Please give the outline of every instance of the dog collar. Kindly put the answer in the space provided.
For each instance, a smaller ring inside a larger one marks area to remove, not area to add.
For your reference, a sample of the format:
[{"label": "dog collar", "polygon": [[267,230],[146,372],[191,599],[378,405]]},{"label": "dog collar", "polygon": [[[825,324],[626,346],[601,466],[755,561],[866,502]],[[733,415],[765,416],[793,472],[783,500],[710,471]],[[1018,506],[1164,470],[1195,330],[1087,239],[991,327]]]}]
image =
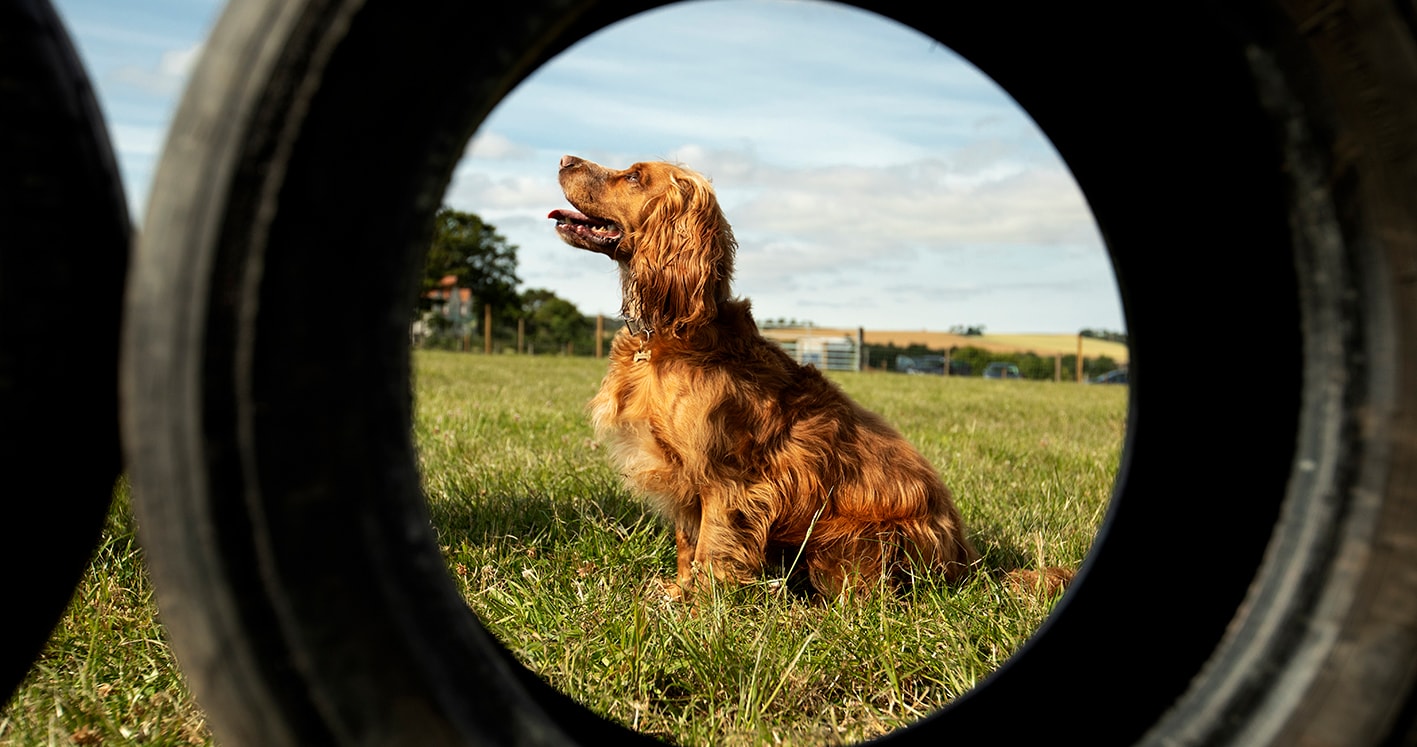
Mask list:
[{"label": "dog collar", "polygon": [[639,350],[633,356],[633,362],[650,361],[651,353],[647,346],[654,330],[640,319],[625,317],[625,325],[632,335],[641,338]]}]

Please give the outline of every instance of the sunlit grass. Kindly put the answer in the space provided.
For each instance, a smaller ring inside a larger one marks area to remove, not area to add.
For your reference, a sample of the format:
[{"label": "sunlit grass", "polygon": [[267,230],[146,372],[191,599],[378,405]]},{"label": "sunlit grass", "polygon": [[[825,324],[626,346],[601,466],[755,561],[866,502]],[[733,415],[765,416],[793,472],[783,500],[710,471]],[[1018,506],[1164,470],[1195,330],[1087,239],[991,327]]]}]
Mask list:
[{"label": "sunlit grass", "polygon": [[[420,357],[418,429],[431,504],[450,565],[474,609],[527,666],[604,716],[680,744],[829,744],[861,740],[909,723],[954,699],[1000,665],[1039,627],[1053,601],[1015,595],[986,575],[953,589],[928,580],[902,595],[824,605],[755,588],[721,590],[692,613],[653,594],[655,580],[673,574],[674,555],[671,531],[626,492],[591,431],[584,409],[604,370],[604,362],[584,359],[483,358],[448,354]],[[1088,550],[1106,507],[1119,459],[1126,405],[1125,388],[864,373],[832,375],[854,396],[892,421],[937,465],[954,491],[976,544],[992,567],[1078,566]]]},{"label": "sunlit grass", "polygon": [[[1053,602],[1011,593],[986,575],[953,589],[927,579],[902,596],[882,595],[825,605],[766,591],[762,585],[718,590],[692,612],[648,592],[674,569],[669,529],[626,492],[590,429],[585,407],[604,370],[604,360],[422,353],[415,356],[416,435],[432,517],[453,579],[484,622],[529,667],[594,710],[633,728],[685,745],[832,744],[861,740],[906,725],[963,693],[1005,661],[1038,628]],[[867,374],[832,374],[849,392],[896,424],[942,470],[987,565],[1078,565],[1088,550],[1110,494],[1124,431],[1126,388]],[[95,561],[41,658],[0,716],[0,745],[211,745],[203,712],[187,693],[158,619],[122,485]]]}]

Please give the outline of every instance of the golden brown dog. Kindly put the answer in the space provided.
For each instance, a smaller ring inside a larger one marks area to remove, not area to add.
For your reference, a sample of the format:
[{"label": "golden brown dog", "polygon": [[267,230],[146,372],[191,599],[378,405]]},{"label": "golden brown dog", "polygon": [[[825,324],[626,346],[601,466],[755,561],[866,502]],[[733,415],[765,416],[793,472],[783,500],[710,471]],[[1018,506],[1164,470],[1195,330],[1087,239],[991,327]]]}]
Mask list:
[{"label": "golden brown dog", "polygon": [[953,580],[966,575],[980,557],[967,539],[952,496],[932,466],[886,421],[858,405],[814,368],[799,365],[759,333],[746,300],[733,298],[730,289],[736,242],[708,181],[697,173],[667,163],[649,162],[616,171],[569,155],[560,162],[559,182],[574,210],[552,211],[559,235],[570,245],[607,255],[619,264],[626,326],[613,338],[607,375],[591,404],[596,433],[608,445],[629,483],[675,524],[678,578],[665,589],[676,597],[693,590],[709,572],[716,580],[745,584],[776,561],[806,577],[816,591],[831,598],[846,590],[871,589],[880,579],[899,584],[926,570]]}]

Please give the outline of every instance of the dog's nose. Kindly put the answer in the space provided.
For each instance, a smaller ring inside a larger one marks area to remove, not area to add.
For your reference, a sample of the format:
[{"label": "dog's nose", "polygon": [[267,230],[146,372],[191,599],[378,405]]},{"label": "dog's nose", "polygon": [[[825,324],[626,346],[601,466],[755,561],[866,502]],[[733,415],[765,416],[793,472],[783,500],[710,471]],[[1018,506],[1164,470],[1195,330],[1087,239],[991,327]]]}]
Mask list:
[{"label": "dog's nose", "polygon": [[565,169],[570,168],[582,162],[582,159],[571,155],[563,155],[560,162],[560,168]]}]

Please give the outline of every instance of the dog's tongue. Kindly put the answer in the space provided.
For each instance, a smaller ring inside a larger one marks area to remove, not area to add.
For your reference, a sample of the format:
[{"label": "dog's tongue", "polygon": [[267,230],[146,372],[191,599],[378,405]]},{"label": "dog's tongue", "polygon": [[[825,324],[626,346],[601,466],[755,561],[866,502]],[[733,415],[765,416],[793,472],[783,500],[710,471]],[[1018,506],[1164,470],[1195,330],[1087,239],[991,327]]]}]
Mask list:
[{"label": "dog's tongue", "polygon": [[551,211],[546,218],[560,222],[564,222],[580,220],[581,221],[586,220],[586,216],[577,212],[563,209],[557,209]]},{"label": "dog's tongue", "polygon": [[560,223],[571,223],[602,227],[612,225],[609,221],[593,218],[582,213],[573,210],[557,209],[550,212],[547,217]]}]

